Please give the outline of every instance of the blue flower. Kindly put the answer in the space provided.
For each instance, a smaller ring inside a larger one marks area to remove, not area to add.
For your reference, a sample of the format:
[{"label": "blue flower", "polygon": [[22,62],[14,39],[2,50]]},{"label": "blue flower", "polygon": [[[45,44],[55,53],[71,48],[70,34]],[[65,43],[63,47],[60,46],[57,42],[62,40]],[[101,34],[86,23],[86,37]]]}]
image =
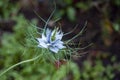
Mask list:
[{"label": "blue flower", "polygon": [[64,44],[61,40],[63,36],[63,32],[59,30],[58,32],[58,28],[54,29],[53,31],[47,28],[45,31],[45,32],[42,33],[42,38],[37,38],[37,39],[39,43],[38,42],[38,47],[43,48],[47,48],[51,51],[55,53],[58,53],[59,50],[64,48],[66,47],[62,45]]}]

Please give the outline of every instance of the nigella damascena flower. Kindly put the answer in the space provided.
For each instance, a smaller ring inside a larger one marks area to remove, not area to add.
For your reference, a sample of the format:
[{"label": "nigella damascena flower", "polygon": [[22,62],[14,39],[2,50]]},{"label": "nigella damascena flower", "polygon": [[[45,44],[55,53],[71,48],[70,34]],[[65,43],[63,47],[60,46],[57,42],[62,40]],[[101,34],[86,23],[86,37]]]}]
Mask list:
[{"label": "nigella damascena flower", "polygon": [[59,30],[58,32],[58,28],[57,28],[53,30],[47,28],[45,31],[45,32],[42,33],[42,38],[37,38],[37,39],[39,43],[38,42],[38,47],[43,48],[47,48],[51,51],[55,53],[58,53],[59,50],[64,48],[66,47],[62,44],[64,44],[61,40],[63,36],[63,32]]}]

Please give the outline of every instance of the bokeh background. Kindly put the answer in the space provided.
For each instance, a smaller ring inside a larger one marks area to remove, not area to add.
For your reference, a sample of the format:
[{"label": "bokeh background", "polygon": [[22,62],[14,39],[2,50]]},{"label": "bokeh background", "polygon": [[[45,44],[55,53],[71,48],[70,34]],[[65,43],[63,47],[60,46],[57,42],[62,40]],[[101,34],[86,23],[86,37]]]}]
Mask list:
[{"label": "bokeh background", "polygon": [[[43,28],[44,24],[44,22],[40,19],[39,15],[40,16],[46,20],[47,20],[52,12],[55,8],[54,1],[56,5],[56,9],[51,19],[48,24],[48,27],[52,28],[56,25],[61,27],[64,33],[66,33],[72,31],[75,27],[77,23],[79,25],[76,30],[73,31],[73,33],[63,37],[63,40],[67,40],[72,38],[74,35],[78,34],[80,30],[84,27],[86,20],[87,22],[87,26],[85,30],[82,35],[76,38],[73,42],[75,42],[75,46],[71,45],[69,46],[74,47],[80,42],[82,44],[78,47],[85,49],[80,49],[78,53],[82,57],[74,57],[72,58],[73,64],[71,65],[76,66],[72,68],[71,73],[67,74],[68,75],[63,74],[64,70],[63,68],[60,72],[56,73],[53,65],[44,64],[45,66],[42,65],[38,63],[35,65],[31,62],[14,68],[0,78],[0,80],[59,80],[59,79],[56,77],[61,76],[60,80],[116,80],[120,80],[120,25],[120,1],[118,0],[53,0],[0,0],[0,71],[4,70],[5,69],[18,62],[31,58],[33,54],[33,50],[30,51],[24,55],[22,55],[25,49],[24,44],[23,44],[26,37],[27,28],[31,26],[31,24],[33,24]],[[89,46],[88,45],[92,43],[92,44],[93,45]],[[59,20],[56,22],[54,21]],[[79,76],[79,78],[76,77]],[[50,77],[53,76],[52,78]]]}]

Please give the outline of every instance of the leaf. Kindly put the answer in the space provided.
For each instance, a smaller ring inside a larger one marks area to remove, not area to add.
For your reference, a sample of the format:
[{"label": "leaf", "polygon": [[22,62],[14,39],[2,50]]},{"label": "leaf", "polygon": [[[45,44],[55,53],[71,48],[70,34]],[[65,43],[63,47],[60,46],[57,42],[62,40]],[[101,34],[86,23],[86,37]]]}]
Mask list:
[{"label": "leaf", "polygon": [[86,10],[89,8],[89,5],[86,4],[82,2],[80,2],[76,4],[76,7],[81,9]]},{"label": "leaf", "polygon": [[75,8],[71,7],[68,7],[67,10],[67,15],[69,19],[69,20],[74,21],[75,19],[75,15],[76,13]]},{"label": "leaf", "polygon": [[73,0],[65,0],[63,1],[67,4],[72,4]]}]

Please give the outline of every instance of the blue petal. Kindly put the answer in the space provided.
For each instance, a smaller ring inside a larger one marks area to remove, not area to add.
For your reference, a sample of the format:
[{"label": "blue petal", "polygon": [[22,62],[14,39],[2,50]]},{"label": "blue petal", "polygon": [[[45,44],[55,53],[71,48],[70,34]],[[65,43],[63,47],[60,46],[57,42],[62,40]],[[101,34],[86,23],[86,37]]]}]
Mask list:
[{"label": "blue petal", "polygon": [[46,33],[47,42],[50,43],[51,41],[51,37],[52,31],[51,30],[47,28]]},{"label": "blue petal", "polygon": [[48,47],[45,41],[39,38],[36,39],[39,41],[38,47],[47,48],[48,48]]},{"label": "blue petal", "polygon": [[41,38],[36,38],[38,41],[39,43],[41,40]]},{"label": "blue petal", "polygon": [[56,48],[57,47],[60,49],[66,48],[66,47],[62,45],[64,44],[56,44]]},{"label": "blue petal", "polygon": [[63,47],[63,42],[59,40],[57,41],[53,44],[53,46],[58,48],[61,49],[66,47],[64,45]]},{"label": "blue petal", "polygon": [[42,34],[42,40],[45,40],[46,42],[46,38],[44,34]]},{"label": "blue petal", "polygon": [[48,27],[46,30],[46,36],[51,33],[51,31]]},{"label": "blue petal", "polygon": [[50,43],[53,45],[58,44],[63,44],[63,42],[58,39],[59,40],[56,40]]},{"label": "blue petal", "polygon": [[57,32],[55,38],[56,36],[56,41],[57,39],[61,40],[63,36],[63,33],[60,31]]},{"label": "blue petal", "polygon": [[52,52],[57,53],[58,53],[59,49],[56,47],[51,47],[49,48]]}]

